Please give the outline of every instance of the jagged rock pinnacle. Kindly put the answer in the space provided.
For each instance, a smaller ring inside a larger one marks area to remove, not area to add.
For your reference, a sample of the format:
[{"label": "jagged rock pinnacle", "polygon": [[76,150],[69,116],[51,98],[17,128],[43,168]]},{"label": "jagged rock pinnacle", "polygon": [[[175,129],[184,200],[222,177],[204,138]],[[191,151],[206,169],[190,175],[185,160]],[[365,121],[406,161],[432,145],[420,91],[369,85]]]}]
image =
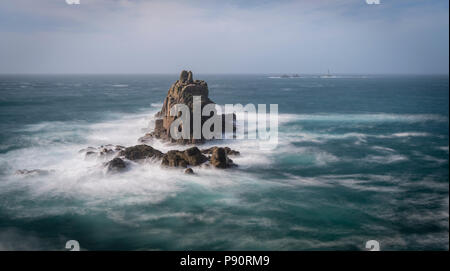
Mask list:
[{"label": "jagged rock pinnacle", "polygon": [[188,83],[193,83],[193,75],[191,71],[189,71],[188,74],[188,78],[187,79]]},{"label": "jagged rock pinnacle", "polygon": [[[209,92],[207,82],[200,80],[193,80],[193,73],[190,71],[183,70],[180,75],[179,80],[172,84],[164,100],[162,110],[156,114],[157,119],[155,121],[155,128],[153,132],[141,138],[140,141],[144,143],[148,140],[154,138],[172,141],[170,134],[170,126],[175,119],[180,116],[170,116],[170,109],[177,104],[184,104],[189,107],[191,115],[191,120],[193,119],[192,115],[193,109],[193,97],[195,96],[200,97],[201,109],[208,104],[214,104],[214,102],[209,99]],[[179,143],[200,143],[203,139],[199,140],[194,139],[190,140],[179,140]],[[207,117],[202,117],[201,122],[201,126],[209,118]],[[191,133],[193,132],[192,123],[190,129]],[[226,117],[222,114],[222,118]]]},{"label": "jagged rock pinnacle", "polygon": [[182,83],[185,83],[183,82],[187,81],[188,77],[188,72],[185,70],[183,70],[180,75],[179,81]]}]

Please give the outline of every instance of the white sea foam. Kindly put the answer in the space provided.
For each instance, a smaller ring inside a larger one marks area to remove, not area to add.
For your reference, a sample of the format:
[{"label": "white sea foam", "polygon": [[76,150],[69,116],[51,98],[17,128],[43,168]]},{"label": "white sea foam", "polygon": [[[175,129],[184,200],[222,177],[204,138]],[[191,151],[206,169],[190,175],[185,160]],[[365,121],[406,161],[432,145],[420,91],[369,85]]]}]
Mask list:
[{"label": "white sea foam", "polygon": [[380,146],[375,146],[371,147],[372,149],[383,152],[395,152],[395,150],[391,148]]},{"label": "white sea foam", "polygon": [[[290,174],[286,174],[286,179],[280,181],[280,183],[286,183],[295,186],[308,186],[330,188],[342,186],[350,189],[364,191],[387,192],[398,192],[404,190],[400,187],[398,187],[399,180],[389,175],[376,175],[370,174],[364,175],[360,174],[338,175],[321,175],[314,177],[303,177]],[[380,183],[386,184],[381,186]]]},{"label": "white sea foam", "polygon": [[369,155],[361,160],[369,163],[390,164],[394,163],[401,162],[409,160],[407,156],[397,154],[393,154],[391,155],[382,156],[376,155]]},{"label": "white sea foam", "polygon": [[[333,133],[335,134],[327,133],[321,133],[305,132],[300,128],[295,132],[287,132],[283,134],[296,142],[310,142],[322,144],[327,142],[331,140],[340,140],[355,139],[355,144],[359,144],[366,143],[368,138],[379,138],[383,139],[394,138],[425,137],[432,137],[433,135],[429,133],[417,132],[406,132],[390,134],[383,134],[357,133],[353,132],[347,133]],[[374,146],[373,149],[388,151],[394,151],[393,149],[385,148],[378,146]]]},{"label": "white sea foam", "polygon": [[[73,122],[47,122],[28,126],[22,129],[33,133],[30,137],[37,143],[32,146],[8,152],[0,155],[0,163],[7,171],[8,177],[0,182],[0,195],[21,191],[14,204],[2,206],[14,216],[31,217],[62,214],[67,212],[82,213],[98,209],[102,206],[124,206],[140,204],[155,204],[174,196],[186,189],[190,185],[197,185],[214,190],[223,187],[258,182],[252,176],[240,170],[226,171],[199,167],[194,169],[197,175],[191,176],[184,174],[182,169],[162,169],[158,163],[140,164],[132,163],[126,172],[119,174],[106,174],[101,160],[86,159],[78,151],[89,146],[95,147],[108,144],[128,146],[138,144],[137,139],[148,130],[148,123],[152,121],[156,110],[135,114],[125,114],[112,120],[92,124]],[[271,152],[257,152],[257,140],[241,141],[223,141],[205,144],[204,148],[216,145],[227,145],[242,152],[243,156],[231,158],[243,169],[255,165],[272,163],[268,156]],[[52,205],[44,208],[38,204],[31,207],[20,203],[30,201],[43,201],[56,198],[65,199],[75,199],[83,202],[83,209],[73,205]],[[15,175],[14,172],[20,169],[34,169],[53,170],[48,175],[29,176]],[[152,146],[165,152],[173,148],[183,149],[190,146],[172,146],[158,141]],[[119,219],[121,215],[110,209],[109,216]],[[77,138],[73,142],[66,138]]]},{"label": "white sea foam", "polygon": [[324,143],[330,140],[340,140],[353,138],[356,139],[356,143],[362,143],[366,142],[366,138],[371,136],[373,136],[369,134],[357,133],[348,133],[338,134],[320,133],[316,133],[304,132],[300,130],[299,132],[289,132],[285,134],[290,137],[291,137],[296,140],[294,141],[301,142],[305,142]]},{"label": "white sea foam", "polygon": [[422,154],[419,153],[419,156],[420,154],[422,160],[433,162],[437,164],[443,164],[445,163],[449,161],[446,159],[441,159],[430,155]]},{"label": "white sea foam", "polygon": [[403,132],[401,133],[395,133],[391,135],[394,137],[426,137],[431,135],[429,133],[413,132]]},{"label": "white sea foam", "polygon": [[411,123],[431,121],[442,122],[448,121],[448,118],[444,116],[435,114],[389,114],[385,113],[361,114],[328,114],[324,113],[322,114],[319,113],[315,114],[287,114],[282,116],[287,122],[296,121],[316,121],[339,122],[404,122]]},{"label": "white sea foam", "polygon": [[[34,144],[29,147],[12,151],[0,155],[0,165],[7,170],[8,176],[0,182],[0,196],[20,190],[15,202],[3,207],[15,216],[30,217],[71,212],[79,213],[100,209],[108,210],[108,216],[118,221],[126,222],[129,218],[121,215],[114,207],[141,204],[156,204],[194,187],[198,186],[218,194],[222,193],[222,188],[236,187],[237,192],[243,186],[251,186],[253,190],[260,186],[273,184],[284,185],[282,180],[263,181],[244,171],[256,167],[270,167],[280,159],[280,155],[291,155],[311,161],[311,166],[323,167],[336,162],[346,161],[344,157],[339,157],[319,147],[297,147],[291,142],[306,141],[326,142],[331,139],[335,140],[354,138],[358,142],[364,142],[368,137],[377,135],[358,133],[331,134],[327,133],[308,133],[300,128],[298,133],[294,132],[281,133],[278,147],[274,150],[259,150],[257,140],[226,140],[209,142],[200,148],[206,148],[217,145],[228,146],[241,152],[241,156],[231,157],[240,167],[236,170],[221,170],[198,167],[194,176],[185,175],[181,169],[162,169],[158,163],[140,164],[131,164],[130,169],[122,174],[111,175],[104,172],[103,161],[95,160],[86,160],[78,151],[89,146],[95,147],[107,144],[130,146],[138,144],[137,139],[152,129],[154,115],[162,104],[152,104],[152,109],[141,113],[116,115],[111,120],[90,124],[83,122],[45,122],[27,126],[21,130],[32,134],[26,139]],[[278,114],[279,127],[286,125],[292,128],[292,122],[301,120],[324,121],[401,121],[414,122],[426,120],[440,121],[441,117],[433,115],[391,115],[381,114],[367,115],[363,114],[351,115],[310,115]],[[288,183],[307,186],[325,186],[336,185],[330,178],[317,178],[297,176],[291,176],[284,184]],[[368,156],[361,161],[370,163],[394,163],[409,160],[404,156],[394,153],[391,149],[378,147],[377,150],[389,152],[386,156]],[[42,207],[38,205],[31,207],[20,203],[31,201],[43,201],[57,198],[81,201],[83,207],[71,204],[65,204]],[[347,187],[362,190],[376,190],[375,186],[348,177],[339,184]],[[14,175],[17,169],[46,169],[55,171],[47,175],[30,177]],[[190,146],[172,146],[156,140],[152,146],[164,152],[174,148],[183,149]],[[216,199],[230,204],[236,200],[232,195]],[[158,219],[158,215],[136,218],[136,221]],[[172,216],[189,217],[191,213],[179,213],[167,214]],[[419,133],[407,132],[408,136],[426,136]],[[385,136],[396,137],[403,136],[402,132]],[[250,119],[258,118],[256,114],[250,114]],[[257,128],[251,125],[250,129]]]},{"label": "white sea foam", "polygon": [[158,109],[162,108],[163,104],[164,103],[151,103],[151,107],[158,108]]}]

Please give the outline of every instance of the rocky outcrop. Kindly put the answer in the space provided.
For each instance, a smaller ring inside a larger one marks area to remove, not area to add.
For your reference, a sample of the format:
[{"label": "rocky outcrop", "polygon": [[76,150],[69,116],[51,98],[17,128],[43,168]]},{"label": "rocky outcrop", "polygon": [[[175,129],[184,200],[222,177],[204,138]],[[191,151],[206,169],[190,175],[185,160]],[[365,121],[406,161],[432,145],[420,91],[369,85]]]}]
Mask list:
[{"label": "rocky outcrop", "polygon": [[159,159],[163,156],[162,152],[150,146],[142,144],[143,145],[138,145],[131,147],[126,148],[119,153],[120,156],[124,156],[126,159],[134,161],[138,160],[151,159]]},{"label": "rocky outcrop", "polygon": [[[104,164],[107,168],[109,172],[119,172],[124,170],[127,166],[127,160],[138,161],[136,162],[150,160],[155,161],[161,161],[161,166],[168,167],[179,167],[191,169],[186,171],[186,173],[190,173],[194,170],[187,167],[199,166],[204,164],[224,169],[236,166],[230,158],[228,158],[228,154],[233,155],[239,154],[240,153],[227,147],[223,148],[219,147],[214,147],[207,149],[201,150],[196,147],[189,148],[183,151],[177,150],[171,150],[166,153],[164,153],[148,145],[144,144],[126,148],[119,152],[115,158]],[[210,156],[206,156],[205,154],[210,154]]]},{"label": "rocky outcrop", "polygon": [[[192,144],[201,143],[205,141],[203,137],[200,139],[193,139],[193,96],[200,96],[201,106],[201,111],[206,104],[215,104],[209,97],[209,91],[207,83],[201,80],[193,80],[193,76],[192,72],[183,70],[180,75],[180,78],[171,86],[163,103],[161,111],[156,114],[157,120],[156,118],[154,131],[145,135],[139,139],[140,142],[145,143],[150,143],[154,138],[181,144]],[[184,139],[174,140],[170,135],[170,125],[181,115],[175,116],[170,116],[170,109],[177,104],[184,104],[189,107],[191,116],[189,126],[190,124],[191,139]],[[226,116],[222,114],[222,131],[225,131],[225,120],[227,120]],[[201,126],[203,126],[204,122],[210,118],[209,116],[201,116]],[[235,129],[234,121],[236,117],[233,113],[232,117],[233,121],[232,126],[234,131]]]},{"label": "rocky outcrop", "polygon": [[175,150],[171,150],[164,155],[161,165],[169,167],[182,167],[186,168],[188,165],[188,164],[184,157],[184,153],[180,151]]},{"label": "rocky outcrop", "polygon": [[210,164],[217,168],[222,168],[222,169],[236,166],[230,158],[228,158],[227,154],[226,149],[218,147],[220,148],[215,148],[212,152],[212,154],[210,160]]},{"label": "rocky outcrop", "polygon": [[[177,150],[173,150],[163,153],[146,144],[151,143],[155,138],[180,144],[195,144],[204,142],[206,138],[197,139],[193,139],[194,128],[193,126],[194,96],[200,96],[200,105],[199,109],[201,112],[206,105],[215,103],[209,97],[209,91],[207,83],[201,80],[194,80],[192,72],[183,70],[180,75],[179,79],[171,86],[164,100],[161,110],[156,114],[155,127],[153,131],[140,138],[138,141],[144,144],[126,148],[123,147],[110,149],[106,148],[100,151],[94,148],[89,148],[85,150],[86,156],[95,155],[98,153],[115,153],[116,158],[107,163],[108,167],[119,168],[124,165],[126,166],[126,160],[139,161],[151,159],[152,160],[161,160],[161,165],[168,167],[178,167],[187,168],[186,173],[192,174],[193,170],[187,167],[203,165],[201,164],[211,165],[218,168],[228,168],[236,165],[227,155],[239,155],[239,152],[226,147],[224,148],[214,147],[200,151],[196,146],[183,151]],[[184,104],[190,109],[190,123],[181,123],[179,129],[184,125],[190,125],[191,139],[180,139],[175,141],[170,134],[170,128],[172,124],[177,118],[181,117],[181,112],[176,116],[170,116],[170,109],[176,104]],[[236,115],[231,116],[222,115],[222,131],[225,133],[226,121],[231,120],[234,133],[236,129],[235,125]],[[202,116],[200,122],[201,128],[211,116]]]},{"label": "rocky outcrop", "polygon": [[207,159],[206,156],[203,155],[200,150],[196,147],[192,147],[184,151],[184,154],[186,159],[189,163],[189,165],[197,166],[203,163],[208,160]]},{"label": "rocky outcrop", "polygon": [[[153,132],[147,135],[146,139],[153,138],[168,140],[174,142],[170,135],[170,127],[172,123],[178,116],[170,116],[170,109],[177,104],[184,104],[189,107],[191,116],[191,126],[192,128],[193,104],[193,96],[201,96],[201,109],[207,104],[213,104],[214,102],[209,99],[209,90],[206,82],[201,80],[193,80],[193,76],[191,71],[186,71],[182,70],[180,77],[170,88],[164,101],[161,111],[156,114],[157,119],[155,122],[155,128]],[[180,139],[175,143],[197,143],[202,140],[192,140]],[[191,129],[191,136],[193,132],[193,129]],[[202,125],[205,120],[202,119]]]},{"label": "rocky outcrop", "polygon": [[168,128],[167,124],[168,118],[171,118],[170,114],[170,110],[173,105],[178,104],[184,104],[188,106],[192,111],[193,107],[193,96],[201,96],[202,109],[205,104],[214,104],[214,102],[209,99],[209,92],[208,87],[206,82],[202,80],[193,80],[193,76],[191,71],[188,72],[183,70],[180,75],[180,77],[170,88],[164,101],[161,111],[157,113],[157,117],[161,117],[166,119],[167,121],[163,123],[164,128]]},{"label": "rocky outcrop", "polygon": [[[228,147],[224,147],[225,153],[228,155],[236,156],[240,155],[240,152],[232,149]],[[200,151],[204,154],[212,155],[215,150],[219,148],[220,147],[215,146],[207,149],[203,149]]]},{"label": "rocky outcrop", "polygon": [[184,151],[172,150],[168,152],[163,156],[161,165],[165,166],[176,167],[187,167],[188,165],[193,166],[197,166],[207,161],[207,157],[203,155],[197,147],[193,147]]}]

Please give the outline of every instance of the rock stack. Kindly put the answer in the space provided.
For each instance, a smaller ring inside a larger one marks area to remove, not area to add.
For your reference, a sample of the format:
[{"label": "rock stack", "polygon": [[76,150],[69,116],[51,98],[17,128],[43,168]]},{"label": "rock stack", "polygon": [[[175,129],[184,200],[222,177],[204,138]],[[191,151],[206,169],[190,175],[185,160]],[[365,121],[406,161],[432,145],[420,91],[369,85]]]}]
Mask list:
[{"label": "rock stack", "polygon": [[[147,134],[139,139],[142,144],[134,146],[128,147],[109,145],[102,146],[98,148],[89,147],[80,151],[80,153],[84,153],[86,158],[95,158],[103,160],[114,158],[103,164],[109,172],[117,173],[125,171],[130,163],[159,162],[162,167],[169,167],[184,168],[186,174],[194,174],[192,167],[199,166],[212,167],[224,169],[238,166],[228,156],[240,156],[239,151],[233,150],[228,147],[220,147],[216,146],[201,150],[195,146],[182,150],[171,150],[165,153],[153,148],[149,145],[154,139],[158,139],[168,141],[179,144],[190,144],[203,143],[206,139],[192,139],[193,129],[193,120],[194,96],[200,96],[201,105],[201,109],[208,104],[216,104],[209,97],[209,90],[206,82],[201,80],[193,80],[192,72],[182,70],[180,77],[170,88],[164,101],[162,108],[156,115],[155,128],[153,132]],[[177,104],[185,104],[190,110],[190,123],[191,139],[184,139],[174,140],[170,135],[170,125],[181,115],[173,116],[170,115],[170,109]],[[222,131],[225,131],[225,124],[226,116],[222,114]],[[201,119],[201,125],[210,118],[210,116],[203,116]],[[236,115],[233,115],[233,131],[235,133],[235,123]]]},{"label": "rock stack", "polygon": [[[202,80],[193,80],[193,76],[192,72],[183,70],[180,75],[179,80],[172,84],[163,103],[161,111],[156,114],[155,127],[153,132],[147,134],[139,139],[140,142],[145,143],[150,143],[154,138],[181,144],[192,144],[201,143],[205,141],[203,137],[200,139],[193,139],[193,96],[201,96],[201,109],[208,104],[215,104],[209,97],[209,90],[206,82]],[[177,104],[186,104],[190,110],[190,131],[191,135],[190,139],[182,139],[174,140],[170,134],[170,127],[173,121],[174,121],[180,116],[170,116],[170,109]],[[202,116],[201,120],[201,124],[203,127],[204,122],[210,118],[210,116]],[[222,115],[222,131],[225,131],[225,115]],[[235,130],[235,125],[233,124],[233,130]],[[233,116],[233,123],[236,117]]]},{"label": "rock stack", "polygon": [[[182,71],[179,79],[171,86],[165,99],[161,111],[156,114],[157,118],[154,131],[139,139],[144,144],[128,147],[110,144],[101,146],[97,148],[92,147],[88,147],[79,151],[79,153],[84,155],[85,159],[96,159],[104,161],[103,165],[108,173],[118,173],[126,171],[130,164],[137,163],[155,162],[164,167],[184,168],[186,174],[194,174],[192,167],[199,166],[212,167],[222,169],[230,168],[238,166],[228,156],[240,156],[239,151],[233,150],[228,147],[220,147],[216,146],[201,150],[194,146],[184,150],[171,150],[164,153],[146,144],[151,142],[154,138],[170,141],[176,143],[189,144],[202,143],[205,139],[203,138],[199,140],[191,139],[182,139],[174,141],[170,135],[170,124],[180,116],[170,116],[170,110],[173,105],[180,104],[184,104],[189,107],[191,114],[191,137],[192,139],[193,125],[193,96],[201,96],[201,110],[206,104],[215,104],[208,96],[208,87],[205,81],[197,80],[193,81],[193,76],[191,71]],[[16,172],[17,175],[41,175],[51,173],[52,171],[36,169],[32,170],[23,169]],[[222,114],[222,131],[225,131],[225,124],[226,116]],[[210,118],[210,116],[206,116],[201,118],[201,125]],[[233,132],[235,132],[235,123],[236,116],[233,114]]]}]

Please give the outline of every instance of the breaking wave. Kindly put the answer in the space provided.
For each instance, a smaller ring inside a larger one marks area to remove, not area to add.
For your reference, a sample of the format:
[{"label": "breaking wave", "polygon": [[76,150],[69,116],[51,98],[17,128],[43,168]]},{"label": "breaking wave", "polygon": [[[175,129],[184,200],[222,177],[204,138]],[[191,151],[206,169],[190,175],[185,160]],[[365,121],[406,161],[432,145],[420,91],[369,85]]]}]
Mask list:
[{"label": "breaking wave", "polygon": [[[25,126],[20,130],[25,134],[21,139],[29,145],[0,155],[0,166],[3,170],[0,183],[0,198],[14,197],[13,201],[1,200],[3,212],[16,219],[31,219],[69,214],[104,214],[114,222],[132,227],[139,227],[144,224],[180,219],[188,223],[222,224],[246,227],[279,227],[277,220],[247,217],[243,220],[237,214],[224,212],[228,208],[238,208],[247,212],[265,212],[270,206],[278,211],[277,206],[297,206],[307,217],[309,208],[325,208],[325,204],[302,191],[286,192],[284,188],[300,186],[309,189],[325,189],[327,194],[342,188],[349,195],[356,193],[377,193],[384,194],[401,193],[408,190],[395,176],[370,174],[338,174],[345,167],[366,171],[366,165],[391,166],[417,159],[390,144],[368,144],[370,139],[382,139],[386,142],[407,137],[433,137],[429,132],[400,131],[377,133],[350,131],[355,126],[344,123],[371,123],[402,122],[411,124],[426,121],[443,122],[447,118],[437,115],[366,114],[279,114],[279,144],[275,150],[259,150],[257,140],[225,140],[206,143],[204,148],[216,145],[228,146],[241,152],[241,156],[232,158],[239,168],[227,171],[205,168],[195,168],[195,176],[185,175],[181,169],[164,169],[156,162],[144,164],[133,163],[128,171],[115,175],[107,174],[103,166],[104,160],[87,159],[77,151],[90,146],[95,147],[108,144],[128,146],[138,144],[137,139],[152,128],[154,115],[162,104],[154,102],[151,109],[139,113],[115,115],[112,119],[96,123],[76,122],[46,122]],[[292,245],[293,240],[268,239],[262,244],[251,238],[246,241],[236,238],[235,246],[242,248],[251,248],[255,245],[274,248]],[[310,130],[301,126],[303,122],[343,122],[344,132],[325,130]],[[273,206],[262,199],[257,199],[261,206],[252,206],[251,197],[279,190],[280,196]],[[349,140],[357,145],[360,156],[338,153],[332,144],[343,144],[342,148],[349,147]],[[25,176],[13,174],[20,169],[36,169],[49,170],[47,175]],[[345,207],[360,213],[368,212],[370,216],[380,216],[374,210],[358,210],[350,201]],[[171,146],[161,142],[155,142],[154,147],[163,151],[176,148],[188,148]],[[282,196],[291,193],[310,203],[290,201]],[[325,248],[347,244],[348,241],[339,241],[319,244]],[[196,212],[194,207],[186,207],[186,200],[195,206],[210,206],[203,212]],[[169,204],[162,211],[146,209],[163,204]],[[184,239],[185,245],[194,245],[189,241],[198,240],[194,235]],[[314,227],[295,227],[294,231],[311,231]],[[310,243],[304,238],[304,247],[318,247],[318,243]],[[422,155],[420,159],[431,161],[434,157]],[[153,229],[160,234],[164,231],[162,227]],[[425,185],[440,185],[436,180]],[[448,152],[448,145],[438,148]]]}]

